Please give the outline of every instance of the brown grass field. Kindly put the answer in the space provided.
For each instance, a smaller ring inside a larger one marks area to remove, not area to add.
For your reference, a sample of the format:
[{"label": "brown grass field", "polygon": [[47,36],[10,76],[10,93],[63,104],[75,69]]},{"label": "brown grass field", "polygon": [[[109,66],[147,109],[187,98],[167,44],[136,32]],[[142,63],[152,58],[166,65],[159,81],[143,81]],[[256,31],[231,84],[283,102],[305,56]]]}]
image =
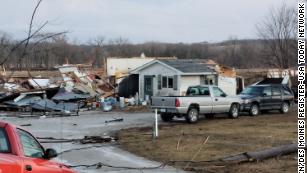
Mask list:
[{"label": "brown grass field", "polygon": [[[297,139],[297,113],[294,109],[287,114],[282,114],[274,111],[254,117],[243,115],[237,119],[229,119],[224,115],[219,115],[213,119],[202,119],[196,124],[187,124],[183,121],[178,120],[160,125],[159,137],[153,141],[151,135],[152,131],[152,127],[144,128],[134,128],[120,131],[118,134],[120,144],[122,148],[143,157],[160,162],[166,162],[170,160],[191,160],[192,158],[202,145],[205,138],[209,137],[208,142],[203,145],[201,150],[194,160],[201,161],[213,160],[249,151],[254,151],[291,143],[296,143]],[[296,166],[297,162],[296,153],[290,155],[274,158],[259,162],[253,162],[237,164],[219,165],[201,164],[203,163],[192,164],[184,170],[200,172],[237,173],[267,173],[288,173],[297,172]],[[177,163],[171,166],[174,166],[182,169],[186,167],[186,163]],[[180,136],[182,136],[178,148],[177,147]]]}]

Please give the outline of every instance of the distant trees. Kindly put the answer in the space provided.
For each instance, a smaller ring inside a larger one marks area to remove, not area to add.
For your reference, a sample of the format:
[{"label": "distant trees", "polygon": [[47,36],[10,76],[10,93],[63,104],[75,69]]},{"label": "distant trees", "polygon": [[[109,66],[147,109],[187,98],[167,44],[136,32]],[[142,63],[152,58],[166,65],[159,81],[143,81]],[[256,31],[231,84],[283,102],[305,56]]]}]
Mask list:
[{"label": "distant trees", "polygon": [[89,41],[89,44],[92,48],[91,52],[91,56],[92,62],[91,62],[94,67],[105,67],[106,63],[106,55],[107,57],[105,50],[104,51],[104,47],[106,44],[106,40],[104,36],[99,36]]},{"label": "distant trees", "polygon": [[260,38],[264,40],[263,51],[263,56],[267,63],[272,66],[279,68],[288,68],[296,64],[296,53],[297,55],[296,46],[296,33],[297,28],[296,13],[294,9],[290,8],[284,5],[277,9],[272,9],[270,13],[261,23],[257,25],[257,30]]},{"label": "distant trees", "polygon": [[236,38],[230,38],[230,39],[225,42],[225,43],[221,45],[220,52],[217,56],[217,60],[221,63],[227,65],[231,67],[241,68],[245,68],[268,67],[267,65],[263,63],[263,61],[261,57],[262,46],[261,46],[263,42],[262,40],[239,40]]},{"label": "distant trees", "polygon": [[0,32],[0,61],[3,61],[5,58],[6,57],[8,56],[10,49],[10,47],[12,43],[11,41],[12,41],[10,37],[7,33],[3,32]]},{"label": "distant trees", "polygon": [[[150,42],[139,44],[131,44],[127,38],[120,37],[110,40],[106,40],[104,36],[99,36],[93,39],[86,44],[79,44],[70,42],[64,32],[56,33],[41,33],[40,31],[48,22],[48,21],[39,26],[34,30],[30,23],[28,37],[23,40],[15,41],[8,35],[4,33],[0,33],[0,65],[9,68],[44,68],[49,69],[67,62],[70,63],[92,63],[94,67],[101,68],[105,67],[107,57],[138,57],[143,53],[148,57],[176,57],[180,59],[212,59],[218,62],[232,67],[239,68],[273,67],[278,68],[287,68],[296,64],[296,19],[294,10],[283,5],[279,10],[272,10],[268,17],[256,26],[260,39],[250,40],[240,40],[234,37],[219,43],[210,43],[204,42],[188,44],[186,43],[172,43]],[[37,8],[42,1],[38,0]],[[31,22],[35,15],[35,10]]]},{"label": "distant trees", "polygon": [[[27,54],[23,64],[18,65],[18,57],[22,55],[23,50],[21,47],[15,50],[13,54],[11,54],[9,60],[2,66],[9,68],[25,68],[27,66],[31,68],[44,68],[49,69],[67,62],[70,63],[90,63],[97,68],[103,68],[107,57],[138,57],[143,53],[148,57],[176,57],[180,59],[212,59],[218,62],[232,67],[239,68],[262,67],[263,65],[260,58],[260,48],[263,43],[261,40],[240,40],[234,39],[219,43],[195,43],[191,44],[179,43],[169,43],[151,42],[140,44],[132,44],[127,41],[107,41],[102,37],[98,37],[90,41],[85,45],[71,44],[65,35],[60,35],[44,41],[34,46],[33,43],[29,43]],[[7,50],[14,46],[15,42],[8,37],[1,44],[1,36],[0,38],[0,62],[2,56],[5,56]]]}]

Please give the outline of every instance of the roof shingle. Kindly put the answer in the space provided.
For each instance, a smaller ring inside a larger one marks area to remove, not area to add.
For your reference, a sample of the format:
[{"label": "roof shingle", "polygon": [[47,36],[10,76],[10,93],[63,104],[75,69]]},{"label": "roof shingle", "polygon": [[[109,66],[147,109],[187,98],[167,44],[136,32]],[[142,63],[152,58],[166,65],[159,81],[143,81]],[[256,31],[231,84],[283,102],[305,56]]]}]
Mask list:
[{"label": "roof shingle", "polygon": [[198,60],[190,60],[192,59],[186,60],[166,60],[162,59],[164,60],[158,60],[161,61],[163,63],[167,64],[167,65],[172,67],[184,73],[212,73],[210,72],[214,73],[215,71],[213,69],[209,68],[207,64],[205,64],[205,62]]}]

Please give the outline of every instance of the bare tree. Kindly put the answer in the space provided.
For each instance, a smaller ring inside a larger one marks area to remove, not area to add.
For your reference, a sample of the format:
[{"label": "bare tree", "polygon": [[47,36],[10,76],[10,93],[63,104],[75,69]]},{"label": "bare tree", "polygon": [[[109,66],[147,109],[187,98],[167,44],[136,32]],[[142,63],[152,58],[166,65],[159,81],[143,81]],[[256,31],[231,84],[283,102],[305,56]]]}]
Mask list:
[{"label": "bare tree", "polygon": [[0,32],[0,59],[2,60],[7,56],[8,56],[10,50],[11,40],[10,36],[6,33],[4,32]]},{"label": "bare tree", "polygon": [[[42,1],[43,0],[38,0],[34,9],[32,13],[28,29],[28,33],[26,38],[20,41],[11,48],[8,54],[0,63],[0,65],[2,65],[8,61],[11,57],[14,52],[21,47],[23,47],[21,53],[18,57],[17,60],[17,65],[21,66],[22,68],[22,64],[26,64],[25,67],[27,70],[28,74],[30,78],[33,78],[30,72],[30,68],[31,68],[29,59],[29,49],[30,51],[29,46],[31,45],[33,51],[33,47],[37,45],[41,42],[47,40],[56,36],[61,35],[66,33],[66,31],[57,33],[45,34],[41,34],[40,31],[48,24],[48,20],[41,25],[35,30],[34,31],[33,22],[35,17],[37,13],[37,11]],[[11,78],[15,71],[13,70],[7,77],[7,81]],[[35,80],[34,82],[39,86],[40,86]]]},{"label": "bare tree", "polygon": [[93,66],[106,68],[105,66],[106,64],[106,52],[104,51],[104,47],[106,43],[106,40],[104,36],[97,36],[97,37],[91,40],[90,40],[88,44],[92,47],[91,57],[93,58],[92,63]]},{"label": "bare tree", "polygon": [[111,50],[114,54],[115,56],[120,57],[124,57],[124,54],[128,55],[129,53],[130,55],[131,49],[129,48],[131,44],[129,44],[129,39],[123,37],[119,37],[111,40],[109,40],[109,45],[111,45]]},{"label": "bare tree", "polygon": [[283,4],[279,9],[272,9],[270,13],[261,23],[256,26],[260,38],[264,40],[264,44],[263,49],[264,55],[263,55],[267,63],[272,66],[282,69],[288,68],[294,64],[296,59],[296,50],[295,46],[296,40],[296,31],[297,25],[296,18],[296,14],[295,10]]}]

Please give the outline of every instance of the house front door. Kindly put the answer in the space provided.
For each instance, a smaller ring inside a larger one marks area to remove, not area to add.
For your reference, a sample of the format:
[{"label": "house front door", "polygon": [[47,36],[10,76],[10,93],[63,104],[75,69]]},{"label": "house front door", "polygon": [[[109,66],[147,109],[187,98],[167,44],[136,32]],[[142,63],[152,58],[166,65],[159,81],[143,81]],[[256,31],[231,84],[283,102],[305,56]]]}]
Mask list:
[{"label": "house front door", "polygon": [[153,96],[153,76],[144,76],[144,95],[145,99],[144,97],[145,100],[147,95],[150,97]]}]

